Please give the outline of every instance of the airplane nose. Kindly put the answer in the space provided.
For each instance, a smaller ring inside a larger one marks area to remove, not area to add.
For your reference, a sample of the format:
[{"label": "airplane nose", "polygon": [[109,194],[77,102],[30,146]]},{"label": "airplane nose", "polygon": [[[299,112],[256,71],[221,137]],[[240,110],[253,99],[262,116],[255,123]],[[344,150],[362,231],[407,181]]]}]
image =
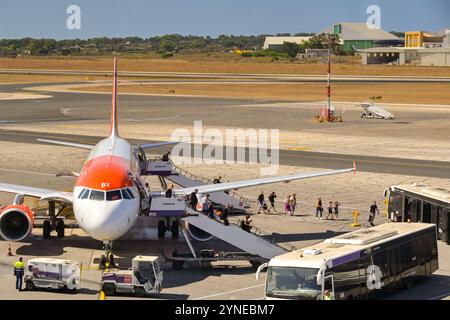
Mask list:
[{"label": "airplane nose", "polygon": [[114,240],[120,237],[130,229],[134,223],[136,214],[133,209],[128,206],[124,205],[123,200],[117,201],[88,201],[91,203],[84,203],[80,206],[74,206],[74,210],[77,220],[84,231],[97,240]]}]

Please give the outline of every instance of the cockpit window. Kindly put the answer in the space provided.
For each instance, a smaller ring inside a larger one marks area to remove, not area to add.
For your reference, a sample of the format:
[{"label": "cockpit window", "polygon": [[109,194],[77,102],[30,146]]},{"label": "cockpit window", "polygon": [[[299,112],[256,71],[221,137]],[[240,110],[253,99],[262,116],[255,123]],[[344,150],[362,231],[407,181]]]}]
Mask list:
[{"label": "cockpit window", "polygon": [[83,190],[79,193],[78,198],[81,199],[84,193],[85,191],[86,193],[86,189],[84,188],[85,189],[81,189]]},{"label": "cockpit window", "polygon": [[132,191],[128,188],[126,188],[126,189],[130,195],[132,199],[135,199],[135,197]]},{"label": "cockpit window", "polygon": [[127,199],[130,200],[131,198],[131,197],[127,191],[125,190],[127,189],[123,189],[121,190],[123,199]]},{"label": "cockpit window", "polygon": [[84,193],[81,195],[81,199],[88,199],[89,197],[90,191],[89,189],[85,189]]},{"label": "cockpit window", "polygon": [[105,193],[103,191],[91,190],[91,193],[89,199],[91,200],[104,201],[105,199]]},{"label": "cockpit window", "polygon": [[112,201],[121,200],[121,194],[120,190],[114,190],[112,191],[108,191],[106,194],[106,200],[108,201]]}]

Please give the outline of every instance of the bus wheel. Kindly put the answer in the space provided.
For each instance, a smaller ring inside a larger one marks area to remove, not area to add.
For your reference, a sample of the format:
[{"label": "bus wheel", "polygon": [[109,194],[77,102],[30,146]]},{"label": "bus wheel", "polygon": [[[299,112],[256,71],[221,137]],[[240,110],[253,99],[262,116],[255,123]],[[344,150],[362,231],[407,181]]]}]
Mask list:
[{"label": "bus wheel", "polygon": [[166,230],[166,228],[165,224],[163,220],[160,220],[158,223],[158,238],[164,238]]}]

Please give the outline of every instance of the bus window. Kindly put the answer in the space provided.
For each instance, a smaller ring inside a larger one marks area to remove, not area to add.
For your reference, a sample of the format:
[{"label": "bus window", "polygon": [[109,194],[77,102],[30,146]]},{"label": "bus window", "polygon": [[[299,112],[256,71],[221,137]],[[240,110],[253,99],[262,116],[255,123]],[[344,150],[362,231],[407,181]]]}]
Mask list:
[{"label": "bus window", "polygon": [[430,223],[431,221],[431,204],[426,202],[424,202],[423,205],[423,209],[422,222],[425,223]]},{"label": "bus window", "polygon": [[267,280],[266,295],[270,297],[309,299],[315,299],[321,294],[321,288],[317,283],[317,277],[318,269],[310,268],[279,267],[269,267],[267,273]]}]

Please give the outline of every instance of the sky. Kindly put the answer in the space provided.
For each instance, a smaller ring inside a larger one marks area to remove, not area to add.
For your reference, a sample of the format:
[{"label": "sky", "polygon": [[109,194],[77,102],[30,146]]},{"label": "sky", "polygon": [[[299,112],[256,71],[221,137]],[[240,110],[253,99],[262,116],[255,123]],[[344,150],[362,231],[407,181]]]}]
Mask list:
[{"label": "sky", "polygon": [[[378,5],[381,10],[381,28],[387,31],[438,31],[446,28],[450,30],[450,0],[444,0],[225,0],[38,0],[0,0],[0,38],[22,38],[26,37],[41,38],[70,39],[77,38],[137,36],[146,38],[153,36],[176,33],[185,35],[216,36],[221,34],[248,35],[307,32],[321,32],[326,28],[338,22],[366,22],[369,16],[366,12],[369,5]],[[66,11],[70,5],[77,5],[80,9],[80,29],[69,29],[65,24],[70,15]]]}]

